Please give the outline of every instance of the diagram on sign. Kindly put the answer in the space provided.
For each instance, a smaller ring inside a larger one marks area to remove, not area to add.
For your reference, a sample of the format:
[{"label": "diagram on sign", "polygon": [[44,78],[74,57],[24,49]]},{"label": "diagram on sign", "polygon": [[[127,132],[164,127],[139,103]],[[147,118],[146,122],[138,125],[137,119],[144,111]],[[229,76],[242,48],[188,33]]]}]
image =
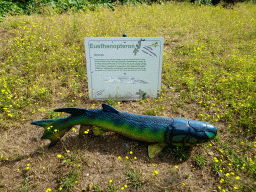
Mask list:
[{"label": "diagram on sign", "polygon": [[[143,53],[147,54],[152,57],[157,57],[157,55],[154,51],[154,47],[155,48],[159,45],[157,44],[159,43],[155,42],[153,43],[151,44],[153,45],[144,46],[142,52],[145,52]],[[134,51],[132,52],[136,55],[137,53],[137,51],[138,53],[141,46],[141,41],[145,41],[145,39],[141,39],[140,42],[139,40],[137,45],[136,43],[136,47]]]},{"label": "diagram on sign", "polygon": [[106,76],[108,77],[104,77],[106,78],[104,79],[106,83],[116,83],[120,84],[118,83],[125,84],[135,84],[137,83],[148,84],[148,82],[134,78],[135,77],[120,76],[116,77]]},{"label": "diagram on sign", "polygon": [[102,93],[106,90],[104,89],[105,90],[100,90],[96,92],[97,97],[98,96],[102,95]]}]

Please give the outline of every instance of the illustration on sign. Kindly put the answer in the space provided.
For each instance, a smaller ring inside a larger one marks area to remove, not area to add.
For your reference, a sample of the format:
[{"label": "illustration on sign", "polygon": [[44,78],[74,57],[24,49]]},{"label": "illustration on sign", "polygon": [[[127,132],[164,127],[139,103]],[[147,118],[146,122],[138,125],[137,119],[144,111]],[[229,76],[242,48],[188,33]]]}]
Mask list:
[{"label": "illustration on sign", "polygon": [[[151,45],[143,47],[145,49],[141,51],[145,52],[144,53],[148,54],[153,57],[152,55],[154,55],[156,57],[158,56],[154,53],[152,48],[151,47],[151,46],[156,47],[159,45],[157,44],[159,43],[155,42]],[[135,50],[133,51],[136,56],[137,52],[139,52],[139,50],[141,46],[141,41],[145,41],[145,39],[143,40],[141,39],[136,46]]]},{"label": "illustration on sign", "polygon": [[118,83],[131,84],[140,83],[147,84],[149,83],[142,80],[137,79],[133,77],[122,76],[116,77],[109,77],[111,76],[105,78],[105,80],[106,83]]},{"label": "illustration on sign", "polygon": [[97,96],[103,95],[102,94],[105,90],[106,89],[98,91],[96,93]]}]

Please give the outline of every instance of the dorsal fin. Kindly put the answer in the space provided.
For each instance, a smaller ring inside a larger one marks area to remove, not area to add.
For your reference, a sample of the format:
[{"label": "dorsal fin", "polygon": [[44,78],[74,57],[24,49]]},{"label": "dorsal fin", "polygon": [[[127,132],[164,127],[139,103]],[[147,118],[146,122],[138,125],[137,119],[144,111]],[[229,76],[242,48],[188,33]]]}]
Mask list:
[{"label": "dorsal fin", "polygon": [[86,109],[78,108],[61,108],[53,110],[56,112],[65,112],[70,114],[74,116],[78,116],[84,114],[87,110]]},{"label": "dorsal fin", "polygon": [[111,106],[106,104],[102,104],[103,110],[105,112],[109,112],[118,113],[120,112]]}]

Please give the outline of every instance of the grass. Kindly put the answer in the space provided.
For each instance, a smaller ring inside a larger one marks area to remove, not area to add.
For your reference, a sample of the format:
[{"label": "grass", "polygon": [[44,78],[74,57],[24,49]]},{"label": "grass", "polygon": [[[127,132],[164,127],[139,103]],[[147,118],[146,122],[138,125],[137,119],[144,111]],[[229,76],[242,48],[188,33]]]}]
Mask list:
[{"label": "grass", "polygon": [[135,171],[135,170],[131,168],[131,169],[128,170],[127,173],[123,174],[128,178],[129,181],[128,182],[132,187],[137,188],[137,187],[142,188],[142,184],[140,180],[142,179],[140,179],[141,175],[141,170],[137,171]]},{"label": "grass", "polygon": [[[201,170],[212,170],[215,174],[207,178],[216,181],[208,190],[229,191],[256,191],[256,75],[256,5],[251,3],[240,3],[232,9],[224,9],[220,6],[200,6],[183,3],[166,2],[162,5],[117,6],[114,12],[106,8],[99,8],[94,12],[88,11],[70,12],[60,15],[50,12],[49,14],[26,16],[7,16],[0,25],[0,126],[2,133],[15,127],[22,128],[29,125],[36,117],[45,118],[60,118],[66,116],[62,114],[54,114],[53,109],[60,107],[80,107],[86,104],[87,108],[101,108],[99,101],[89,101],[88,96],[85,55],[83,37],[121,37],[124,32],[131,37],[149,37],[160,36],[165,38],[164,46],[161,97],[154,99],[147,99],[135,102],[138,107],[136,112],[127,103],[118,103],[109,99],[108,103],[119,108],[125,105],[125,110],[129,112],[170,117],[181,117],[204,121],[214,124],[219,128],[219,135],[214,141],[199,146],[202,153],[195,156],[186,161],[187,157],[180,149],[173,149],[170,158],[175,155],[180,157],[181,161],[176,162],[172,165],[168,164],[168,169],[154,176],[159,181],[151,183],[147,176],[152,177],[151,172],[141,177],[141,181],[136,181],[140,168],[133,168],[126,174],[129,180],[122,183],[115,182],[121,178],[117,177],[112,183],[101,183],[94,187],[90,186],[91,191],[118,191],[127,184],[126,190],[135,190],[134,185],[143,187],[148,186],[152,189],[158,185],[167,191],[177,186],[176,190],[192,190],[197,181],[193,176],[185,177],[178,177],[182,172],[168,171],[178,162],[183,169],[192,161],[199,165]],[[17,171],[20,175],[24,176],[23,181],[14,180],[13,188],[22,191],[31,191],[45,181],[44,175],[57,182],[58,186],[51,184],[51,191],[64,190],[78,190],[79,177],[82,173],[81,169],[92,169],[83,156],[87,154],[87,150],[78,149],[78,156],[74,149],[73,156],[67,154],[62,156],[63,160],[59,161],[58,157],[47,157],[50,152],[45,152],[43,148],[38,148],[39,154],[38,159],[32,158],[25,163],[25,159],[0,148],[1,167],[10,165],[13,159],[24,163],[23,171]],[[37,182],[29,177],[35,171],[41,173]],[[166,179],[169,173],[173,173],[172,183],[168,183]],[[37,162],[48,162],[44,169],[40,168]],[[7,191],[4,181],[0,186],[0,191]],[[61,171],[64,164],[67,174]],[[132,164],[136,165],[135,161],[129,160]],[[143,161],[141,165],[148,164]]]}]

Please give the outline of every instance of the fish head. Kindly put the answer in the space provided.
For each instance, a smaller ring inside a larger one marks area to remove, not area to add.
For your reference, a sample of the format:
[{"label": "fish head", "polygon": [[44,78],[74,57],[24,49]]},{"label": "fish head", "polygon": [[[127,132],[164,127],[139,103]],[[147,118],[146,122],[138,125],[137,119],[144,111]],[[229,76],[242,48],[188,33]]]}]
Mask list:
[{"label": "fish head", "polygon": [[202,143],[207,142],[215,138],[217,134],[217,128],[213,125],[206,122],[198,121],[189,120],[189,127],[190,137],[188,141],[188,143],[192,143],[190,144],[197,143]]},{"label": "fish head", "polygon": [[171,126],[171,130],[170,128],[167,134],[166,141],[166,142],[174,145],[183,146],[187,146],[207,142],[215,138],[217,134],[217,128],[213,125],[210,124],[206,122],[197,121],[179,118],[175,118],[172,123]]}]

